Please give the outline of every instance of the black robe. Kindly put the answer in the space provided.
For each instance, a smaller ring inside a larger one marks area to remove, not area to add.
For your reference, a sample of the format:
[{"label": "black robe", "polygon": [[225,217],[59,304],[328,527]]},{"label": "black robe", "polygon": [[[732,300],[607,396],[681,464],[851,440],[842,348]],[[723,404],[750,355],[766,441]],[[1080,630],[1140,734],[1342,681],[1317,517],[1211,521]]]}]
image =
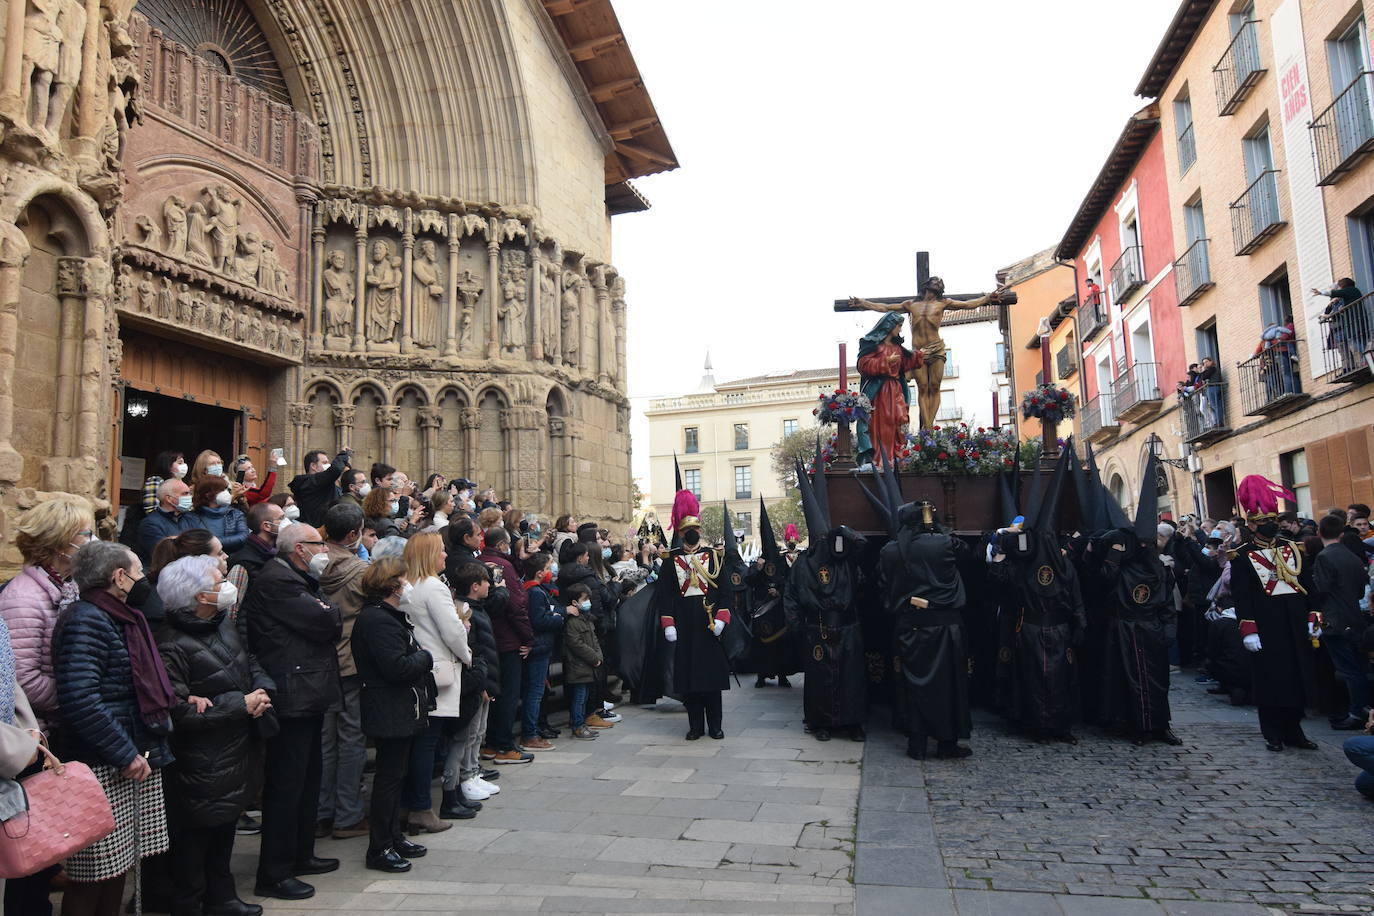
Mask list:
[{"label": "black robe", "polygon": [[706,547],[695,551],[710,577],[718,581],[709,583],[703,594],[684,595],[681,590],[686,574],[677,564],[692,554],[686,547],[673,548],[664,560],[655,589],[654,607],[663,625],[667,625],[665,618],[671,618],[678,638],[672,645],[672,684],[676,695],[724,690],[729,688],[729,664],[722,641],[711,631],[716,609],[727,607],[722,601],[729,595],[718,586],[721,566],[719,553]]},{"label": "black robe", "polygon": [[1086,619],[1076,571],[1061,551],[1054,534],[1029,533],[1033,551],[1024,557],[1008,557],[989,566],[989,577],[1009,590],[1002,606],[1002,631],[1004,638],[999,655],[999,672],[1003,685],[1002,706],[1010,722],[1024,728],[1060,733],[1069,731],[1078,713],[1078,678],[1076,649],[1085,634]]},{"label": "black robe", "polygon": [[1109,587],[1102,674],[1102,722],[1119,727],[1135,735],[1166,729],[1170,724],[1168,647],[1176,615],[1172,603],[1173,581],[1153,545],[1141,545],[1133,531],[1118,528],[1093,542],[1092,549],[1100,560],[1102,581]]},{"label": "black robe", "polygon": [[[887,608],[895,618],[894,650],[898,668],[894,717],[898,727],[912,737],[933,737],[940,743],[951,743],[972,734],[965,644],[961,611],[965,603],[965,589],[957,567],[960,554],[967,549],[962,541],[942,531],[905,527],[880,551],[880,568],[887,586]],[[926,599],[929,607],[919,608],[911,605],[911,597]]]},{"label": "black robe", "polygon": [[[1267,593],[1259,570],[1272,563],[1274,548],[1264,549],[1248,543],[1236,550],[1231,561],[1231,591],[1242,633],[1248,628],[1245,621],[1252,621],[1260,637],[1262,647],[1259,652],[1249,653],[1253,672],[1253,698],[1256,706],[1304,709],[1317,704],[1314,656],[1307,630],[1309,597],[1280,582],[1274,584],[1273,594]],[[1279,539],[1276,546],[1284,551],[1290,566],[1304,557],[1301,547],[1285,539]]]},{"label": "black robe", "polygon": [[749,656],[750,671],[765,677],[786,676],[798,672],[798,653],[792,633],[788,628],[782,600],[788,577],[788,568],[784,560],[765,560],[763,567],[751,568],[746,578],[751,590],[752,618],[751,622],[752,640]]},{"label": "black robe", "polygon": [[788,628],[797,634],[802,645],[804,681],[803,699],[806,722],[813,728],[838,728],[863,724],[867,714],[867,696],[863,642],[855,601],[860,583],[858,546],[848,546],[843,556],[835,556],[830,546],[833,537],[827,536],[822,542],[811,546],[799,556],[789,572],[784,598],[784,612]]}]

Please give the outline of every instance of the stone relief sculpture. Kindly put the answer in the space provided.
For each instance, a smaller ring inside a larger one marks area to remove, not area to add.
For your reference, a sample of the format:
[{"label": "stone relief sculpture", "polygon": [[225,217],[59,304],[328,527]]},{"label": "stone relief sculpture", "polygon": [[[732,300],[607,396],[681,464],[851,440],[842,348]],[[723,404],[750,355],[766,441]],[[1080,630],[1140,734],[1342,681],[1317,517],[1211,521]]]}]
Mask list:
[{"label": "stone relief sculpture", "polygon": [[330,251],[326,268],[323,272],[324,318],[326,336],[347,338],[351,332],[353,322],[354,304],[356,291],[354,274],[346,268],[346,254],[340,249]]},{"label": "stone relief sculpture", "polygon": [[276,243],[270,239],[264,237],[261,242],[261,255],[257,275],[257,284],[259,288],[285,298],[290,296],[289,284],[286,272],[279,262],[276,252]]},{"label": "stone relief sculpture", "polygon": [[611,355],[611,378],[618,380],[623,377],[623,368],[620,364],[620,354],[624,353],[626,332],[627,306],[625,299],[626,285],[623,276],[617,275],[610,287],[611,305],[611,320],[614,327],[614,348]]},{"label": "stone relief sculpture", "polygon": [[502,348],[508,356],[516,356],[527,347],[527,271],[524,265],[525,252],[518,250],[503,251],[500,276],[502,303],[497,314],[502,323],[501,332]]},{"label": "stone relief sculpture", "polygon": [[179,196],[173,193],[163,202],[162,215],[165,228],[166,252],[174,257],[182,257],[186,256],[188,223],[186,202]]},{"label": "stone relief sculpture", "polygon": [[237,258],[232,262],[238,279],[251,285],[257,285],[262,255],[262,239],[255,231],[248,231],[242,235],[239,240]]},{"label": "stone relief sculpture", "polygon": [[541,303],[539,332],[545,359],[553,363],[557,363],[559,350],[559,330],[558,297],[557,293],[558,271],[556,265],[541,263],[538,268],[539,274],[540,289],[539,302]]},{"label": "stone relief sculpture", "polygon": [[213,186],[207,206],[214,269],[226,274],[232,273],[232,262],[236,254],[238,239],[239,209],[241,201],[227,184]]},{"label": "stone relief sculpture", "polygon": [[154,311],[156,294],[153,283],[146,275],[138,284],[138,299],[137,310],[141,313],[146,314],[150,314]]},{"label": "stone relief sculpture", "polygon": [[459,351],[468,351],[472,345],[472,332],[477,302],[483,290],[483,286],[478,278],[469,270],[464,270],[460,275],[457,290],[461,305],[461,311],[459,325]]},{"label": "stone relief sculpture", "polygon": [[27,0],[28,11],[24,18],[22,87],[27,91],[26,108],[30,127],[56,138],[68,110],[81,69],[81,50],[86,20],[84,5],[78,0]]},{"label": "stone relief sculpture", "polygon": [[171,278],[162,278],[162,284],[157,293],[157,317],[166,320],[171,320],[173,315],[173,286]]},{"label": "stone relief sculpture", "polygon": [[577,272],[566,269],[563,273],[563,290],[561,303],[562,355],[563,364],[569,366],[577,366],[581,341],[581,331],[579,319],[581,302],[580,284],[583,278]]},{"label": "stone relief sculpture", "polygon": [[401,283],[400,258],[394,254],[394,248],[389,240],[377,239],[372,244],[372,260],[366,271],[368,328],[368,339],[375,343],[388,343],[393,341],[401,315],[400,288]]},{"label": "stone relief sculpture", "polygon": [[192,263],[208,269],[213,267],[213,258],[209,243],[209,223],[205,205],[200,201],[195,201],[187,208],[186,219],[186,242],[185,253],[188,260]]},{"label": "stone relief sculpture", "polygon": [[413,279],[411,300],[411,338],[416,346],[428,349],[436,347],[440,339],[440,320],[443,286],[441,282],[435,242],[427,237],[419,242],[412,264]]}]

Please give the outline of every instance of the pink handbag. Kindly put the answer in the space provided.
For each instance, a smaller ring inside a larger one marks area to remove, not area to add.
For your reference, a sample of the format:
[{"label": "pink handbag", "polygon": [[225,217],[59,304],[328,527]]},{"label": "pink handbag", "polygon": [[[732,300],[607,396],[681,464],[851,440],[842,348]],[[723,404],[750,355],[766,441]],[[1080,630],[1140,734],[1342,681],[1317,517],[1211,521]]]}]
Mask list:
[{"label": "pink handbag", "polygon": [[38,749],[48,758],[43,770],[19,781],[27,799],[28,810],[0,824],[0,878],[17,878],[30,875],[59,862],[111,834],[115,828],[113,812],[99,781],[89,767],[79,762],[63,763],[42,745]]}]

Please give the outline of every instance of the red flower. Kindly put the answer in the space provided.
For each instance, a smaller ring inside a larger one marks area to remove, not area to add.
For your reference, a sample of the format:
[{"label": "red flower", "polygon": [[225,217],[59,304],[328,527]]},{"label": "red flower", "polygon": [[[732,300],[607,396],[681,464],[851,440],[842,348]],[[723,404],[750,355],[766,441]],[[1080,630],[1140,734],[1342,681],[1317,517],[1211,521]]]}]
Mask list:
[{"label": "red flower", "polygon": [[948,456],[946,452],[942,451],[937,455],[937,459],[943,460],[947,460]]},{"label": "red flower", "polygon": [[962,448],[958,448],[956,454],[961,458],[966,456],[966,451]]},{"label": "red flower", "polygon": [[937,432],[941,430],[941,426],[933,426],[931,431]]},{"label": "red flower", "polygon": [[817,415],[819,411],[818,407],[817,409],[813,409],[813,415]]},{"label": "red flower", "polygon": [[1002,460],[1004,465],[1012,465],[1013,461],[1010,457],[1004,457]]},{"label": "red flower", "polygon": [[912,445],[912,451],[917,452],[921,452],[921,445],[918,443]]},{"label": "red flower", "polygon": [[974,451],[968,456],[977,461],[980,457],[980,452]]}]

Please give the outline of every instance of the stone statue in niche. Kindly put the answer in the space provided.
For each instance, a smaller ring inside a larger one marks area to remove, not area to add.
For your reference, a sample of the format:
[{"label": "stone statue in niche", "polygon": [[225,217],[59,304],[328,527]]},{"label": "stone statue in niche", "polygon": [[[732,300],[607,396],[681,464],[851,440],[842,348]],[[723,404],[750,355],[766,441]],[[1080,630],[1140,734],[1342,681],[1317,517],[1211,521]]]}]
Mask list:
[{"label": "stone statue in niche", "polygon": [[156,293],[152,281],[145,275],[138,285],[138,295],[137,310],[144,314],[151,314],[155,306]]},{"label": "stone statue in niche", "polygon": [[22,85],[26,91],[27,117],[31,127],[54,138],[58,135],[72,98],[81,67],[81,47],[85,29],[86,15],[83,3],[78,0],[27,0],[23,38]]},{"label": "stone statue in niche", "polygon": [[581,342],[581,330],[579,320],[581,301],[581,292],[580,285],[583,278],[575,271],[565,270],[563,274],[563,289],[561,307],[562,345],[561,349],[563,365],[577,366]]},{"label": "stone statue in niche", "polygon": [[165,252],[174,257],[185,257],[187,246],[187,208],[185,202],[180,196],[172,194],[163,202],[162,213],[165,230],[166,245]]},{"label": "stone statue in niche", "polygon": [[435,241],[426,238],[420,241],[412,262],[413,275],[411,313],[412,339],[416,346],[428,349],[436,347],[440,339],[440,317],[443,288],[440,278]]},{"label": "stone statue in niche", "polygon": [[368,321],[368,339],[375,343],[393,342],[401,314],[400,289],[401,282],[400,258],[394,254],[394,247],[388,240],[378,239],[373,242],[371,263],[366,270]]},{"label": "stone statue in niche", "polygon": [[274,241],[264,237],[261,242],[261,254],[257,274],[257,284],[260,289],[277,296],[288,297],[290,292],[285,283],[285,271],[281,266],[276,253],[276,245]]},{"label": "stone statue in niche", "polygon": [[262,240],[258,233],[250,230],[240,237],[235,265],[238,279],[250,285],[258,286],[258,276],[261,265],[263,246]]},{"label": "stone statue in niche", "polygon": [[265,325],[265,346],[268,351],[273,352],[277,351],[279,347],[279,326],[278,321],[275,317],[269,316]]},{"label": "stone statue in niche", "polygon": [[174,291],[172,282],[170,278],[163,278],[161,286],[157,293],[157,318],[172,321]]},{"label": "stone statue in niche", "polygon": [[134,300],[135,294],[135,288],[132,265],[127,264],[121,264],[116,279],[116,303],[127,309],[132,309],[136,307]]},{"label": "stone statue in niche", "polygon": [[497,315],[502,322],[501,335],[503,349],[508,356],[515,356],[525,349],[527,342],[526,320],[527,312],[527,290],[526,283],[527,273],[524,263],[524,251],[503,252],[503,263],[500,276],[502,304]]},{"label": "stone statue in niche", "polygon": [[461,302],[461,310],[459,336],[459,351],[469,350],[472,344],[472,333],[477,303],[484,287],[471,270],[464,270],[460,275],[457,287],[458,295]]},{"label": "stone statue in niche", "polygon": [[200,328],[204,326],[206,304],[204,296],[199,290],[192,294],[190,305],[190,314],[192,326]]},{"label": "stone statue in niche", "polygon": [[238,231],[241,201],[227,184],[221,184],[209,189],[209,201],[206,207],[208,216],[209,238],[211,244],[213,269],[231,276],[239,238]]},{"label": "stone statue in niche", "polygon": [[234,331],[235,317],[233,305],[229,302],[225,302],[222,309],[219,330],[220,336],[226,339],[232,339]]},{"label": "stone statue in niche", "polygon": [[184,326],[189,326],[191,322],[190,291],[189,284],[182,283],[177,285],[174,301],[174,310],[176,321]]},{"label": "stone statue in niche", "polygon": [[250,337],[251,318],[246,308],[240,306],[235,317],[234,334],[234,339],[239,342],[244,342]]},{"label": "stone statue in niche", "polygon": [[262,316],[258,313],[254,312],[251,325],[249,341],[253,346],[261,348],[264,344],[264,333]]},{"label": "stone statue in niche", "polygon": [[196,200],[186,210],[186,238],[185,255],[190,262],[198,266],[209,269],[214,267],[213,257],[209,242],[210,231],[208,214],[204,203]]},{"label": "stone statue in niche", "polygon": [[129,130],[133,124],[142,122],[142,113],[138,98],[140,76],[131,56],[135,47],[124,22],[112,19],[106,22],[111,58],[111,68],[108,83],[110,122],[114,138],[113,161],[110,165],[117,167],[122,160]]},{"label": "stone statue in niche", "polygon": [[558,359],[559,345],[559,322],[557,289],[558,273],[557,266],[550,264],[540,264],[538,268],[540,287],[539,301],[541,305],[540,316],[541,327],[538,332],[541,336],[544,357],[550,362],[556,363]]},{"label": "stone statue in niche", "polygon": [[162,239],[161,230],[147,214],[141,214],[134,219],[134,225],[141,243],[148,247],[157,249],[161,247]]},{"label": "stone statue in niche", "polygon": [[346,256],[342,250],[334,249],[328,255],[327,266],[323,273],[324,316],[325,334],[330,337],[348,337],[352,327],[355,296],[354,274],[346,268]]},{"label": "stone statue in niche", "polygon": [[221,302],[218,296],[212,295],[208,301],[205,322],[206,329],[210,333],[214,333],[218,332],[221,315]]}]

